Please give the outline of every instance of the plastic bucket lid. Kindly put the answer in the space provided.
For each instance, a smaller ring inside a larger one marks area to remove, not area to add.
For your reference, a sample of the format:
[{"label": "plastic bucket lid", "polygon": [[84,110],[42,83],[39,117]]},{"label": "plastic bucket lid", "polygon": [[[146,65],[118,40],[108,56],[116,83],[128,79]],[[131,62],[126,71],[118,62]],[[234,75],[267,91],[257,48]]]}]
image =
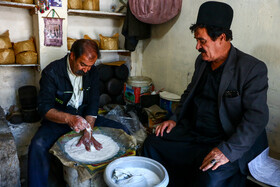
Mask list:
[{"label": "plastic bucket lid", "polygon": [[152,84],[152,79],[148,77],[142,76],[132,76],[128,78],[127,83],[128,84],[132,86],[137,87],[147,86],[151,84]]},{"label": "plastic bucket lid", "polygon": [[163,91],[158,94],[160,94],[160,98],[165,99],[171,101],[180,101],[180,96],[176,94],[170,92],[164,91]]}]

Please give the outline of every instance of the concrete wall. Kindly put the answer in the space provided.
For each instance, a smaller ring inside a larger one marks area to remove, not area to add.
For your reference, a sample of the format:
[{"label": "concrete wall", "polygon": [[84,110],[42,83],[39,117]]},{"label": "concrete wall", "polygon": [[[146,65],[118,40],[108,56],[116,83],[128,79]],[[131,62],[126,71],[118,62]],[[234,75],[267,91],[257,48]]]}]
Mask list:
[{"label": "concrete wall", "polygon": [[[83,38],[84,34],[88,34],[92,39],[99,39],[99,34],[106,36],[110,36],[116,33],[120,33],[120,47],[123,48],[124,38],[121,34],[122,19],[114,19],[103,17],[98,18],[82,16],[68,16],[67,11],[67,1],[62,1],[62,7],[50,7],[50,9],[55,9],[59,16],[64,19],[63,24],[63,45],[60,47],[44,46],[44,21],[43,17],[46,17],[49,12],[41,13],[38,10],[38,14],[30,15],[29,11],[25,9],[0,6],[0,34],[4,33],[8,29],[10,33],[10,38],[12,42],[17,42],[27,40],[34,35],[37,48],[38,56],[38,60],[40,65],[40,69],[44,69],[49,63],[66,55],[67,51],[67,36],[78,39]],[[0,80],[2,80],[0,84],[0,93],[1,97],[0,104],[6,113],[11,105],[18,104],[17,89],[22,86],[28,84],[34,85],[38,87],[38,83],[40,78],[40,72],[35,69],[37,68],[27,67],[0,67]],[[118,53],[102,53],[102,59],[99,61],[107,62],[120,60]],[[100,3],[100,9],[103,11],[110,11],[111,4],[116,3],[112,0],[108,0]],[[49,17],[53,16],[51,12],[48,16]]]},{"label": "concrete wall", "polygon": [[[279,60],[280,42],[280,35],[278,31],[280,28],[280,1],[276,0],[258,0],[236,1],[225,0],[221,1],[230,4],[234,10],[234,16],[232,25],[233,37],[233,45],[241,50],[254,56],[265,62],[268,68],[269,74],[269,80],[268,103],[270,110],[270,120],[267,129],[269,136],[269,143],[272,148],[280,153],[280,117],[279,113],[280,105],[280,82],[278,81],[280,69]],[[190,24],[195,23],[199,7],[205,0],[184,0],[181,13],[169,22],[159,25],[153,25],[152,30],[152,38],[143,42],[142,54],[139,56],[143,59],[137,63],[134,71],[136,75],[142,75],[151,77],[157,89],[165,88],[165,90],[179,94],[181,94],[190,81],[194,68],[194,61],[199,53],[195,49],[196,42],[189,29]]]},{"label": "concrete wall", "polygon": [[[120,35],[120,47],[123,48],[124,39],[121,35],[121,30],[122,20],[118,19],[85,17],[83,16],[67,16],[67,1],[63,1],[62,7],[50,7],[50,10],[54,8],[61,18],[64,18],[63,25],[63,45],[60,47],[52,47],[44,46],[44,21],[43,17],[46,17],[49,11],[42,14],[40,12],[34,15],[30,15],[29,11],[25,9],[0,6],[0,34],[4,33],[6,30],[10,30],[10,38],[12,42],[17,42],[27,40],[33,35],[35,38],[38,55],[39,64],[41,69],[45,68],[49,63],[66,55],[67,51],[67,36],[79,39],[79,38],[83,38],[83,34],[87,34],[94,39],[99,38],[98,34],[102,34],[105,36],[110,36],[118,32]],[[11,105],[19,105],[17,89],[20,87],[28,84],[37,86],[40,78],[40,71],[33,67],[6,67],[0,66],[0,94],[1,96],[0,103],[6,114]],[[18,155],[21,161],[21,176],[22,186],[26,186],[26,177],[27,173],[26,158],[29,144],[31,139],[37,130],[40,124],[39,122],[30,124],[28,123],[23,123],[19,125],[15,125],[8,123],[10,129],[14,137]],[[125,59],[130,63],[130,59],[125,56],[120,56],[116,53],[102,53],[102,59],[99,61],[107,62]],[[111,4],[114,0],[105,0],[100,5],[100,9],[104,11],[110,11]],[[52,16],[51,12],[48,16]]]}]

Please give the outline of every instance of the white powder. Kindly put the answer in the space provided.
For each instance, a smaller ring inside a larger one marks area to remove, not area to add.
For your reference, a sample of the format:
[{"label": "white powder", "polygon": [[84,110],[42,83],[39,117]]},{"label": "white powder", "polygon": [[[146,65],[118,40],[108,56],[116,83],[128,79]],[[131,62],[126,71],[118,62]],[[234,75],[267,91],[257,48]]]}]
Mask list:
[{"label": "white powder", "polygon": [[81,137],[76,137],[68,141],[65,145],[65,152],[72,158],[77,161],[84,162],[98,162],[106,160],[110,158],[111,158],[118,153],[119,149],[119,147],[117,143],[109,137],[105,135],[99,134],[94,134],[93,137],[100,143],[101,143],[103,148],[99,151],[95,149],[95,148],[92,144],[91,147],[91,151],[86,150],[84,145],[82,144],[78,147],[76,146]]},{"label": "white powder", "polygon": [[[117,183],[118,185],[133,186],[133,184],[137,186],[150,187],[152,187],[160,183],[161,181],[158,175],[152,171],[148,169],[136,167],[135,168],[129,167],[130,168],[118,169],[120,170],[119,173],[123,172],[123,173],[131,175],[131,177],[124,179],[118,181]],[[119,172],[117,170],[116,168],[115,172]]]}]

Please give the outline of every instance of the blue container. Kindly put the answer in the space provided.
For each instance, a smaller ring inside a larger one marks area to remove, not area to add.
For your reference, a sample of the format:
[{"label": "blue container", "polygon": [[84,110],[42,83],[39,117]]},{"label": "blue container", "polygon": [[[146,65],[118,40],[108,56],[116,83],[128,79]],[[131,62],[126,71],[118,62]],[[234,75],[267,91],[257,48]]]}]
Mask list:
[{"label": "blue container", "polygon": [[180,100],[180,96],[169,92],[163,91],[164,92],[160,92],[160,107],[163,109],[168,111],[168,117],[170,117],[174,113],[176,108],[178,105]]}]

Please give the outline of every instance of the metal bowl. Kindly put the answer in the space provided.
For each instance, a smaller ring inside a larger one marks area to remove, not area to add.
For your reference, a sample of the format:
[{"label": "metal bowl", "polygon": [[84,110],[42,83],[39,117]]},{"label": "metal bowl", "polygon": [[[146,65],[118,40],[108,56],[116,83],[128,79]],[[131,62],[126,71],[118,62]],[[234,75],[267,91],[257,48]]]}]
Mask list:
[{"label": "metal bowl", "polygon": [[158,162],[152,159],[144,157],[138,156],[128,156],[126,157],[122,157],[115,160],[108,164],[104,172],[104,180],[106,184],[110,187],[121,187],[119,186],[126,187],[130,186],[137,187],[147,187],[147,183],[144,181],[131,184],[132,183],[125,185],[120,185],[116,183],[112,177],[115,170],[115,169],[119,169],[134,168],[141,168],[150,170],[158,176],[160,180],[160,183],[152,186],[159,187],[165,187],[168,185],[169,181],[169,177],[167,172],[163,165],[162,165]]}]

